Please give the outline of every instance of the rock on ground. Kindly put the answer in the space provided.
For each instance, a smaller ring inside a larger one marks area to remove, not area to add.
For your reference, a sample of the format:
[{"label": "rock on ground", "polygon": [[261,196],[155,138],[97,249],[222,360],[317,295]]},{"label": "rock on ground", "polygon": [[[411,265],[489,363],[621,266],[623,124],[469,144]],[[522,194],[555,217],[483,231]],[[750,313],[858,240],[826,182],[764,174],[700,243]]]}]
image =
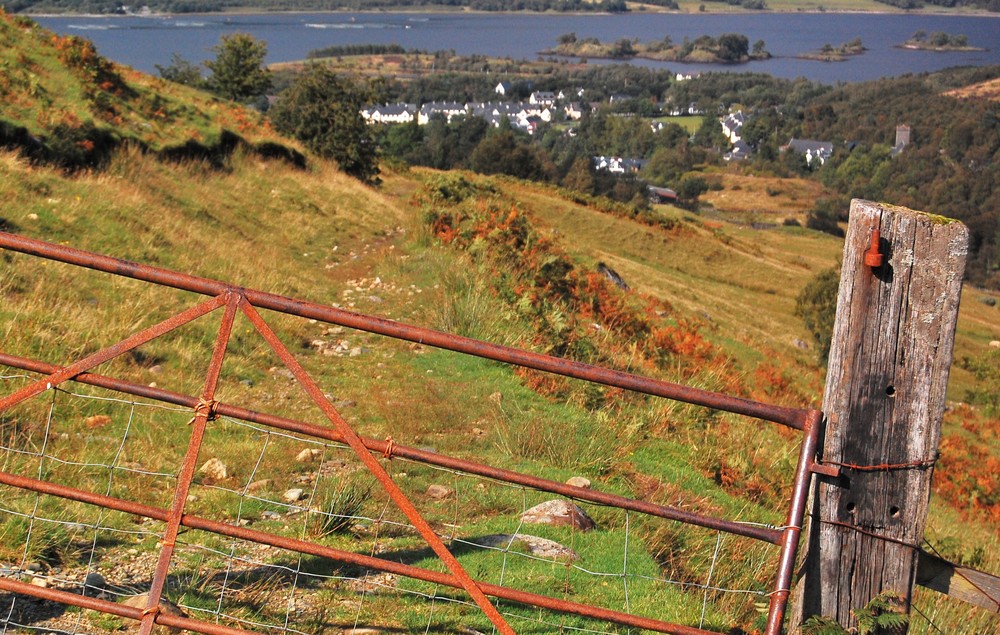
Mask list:
[{"label": "rock on ground", "polygon": [[584,531],[590,531],[597,526],[582,508],[567,500],[556,499],[541,503],[524,512],[521,517],[522,522],[533,524],[544,524],[558,526],[569,526]]},{"label": "rock on ground", "polygon": [[[178,606],[167,600],[161,597],[159,604],[160,609],[162,613],[178,617],[188,617]],[[148,593],[133,596],[125,599],[122,604],[136,608],[145,609],[149,600]],[[178,635],[183,632],[182,629],[160,625],[155,625],[152,631],[155,635]],[[133,622],[130,627],[129,632],[134,633],[139,633],[139,622]]]}]

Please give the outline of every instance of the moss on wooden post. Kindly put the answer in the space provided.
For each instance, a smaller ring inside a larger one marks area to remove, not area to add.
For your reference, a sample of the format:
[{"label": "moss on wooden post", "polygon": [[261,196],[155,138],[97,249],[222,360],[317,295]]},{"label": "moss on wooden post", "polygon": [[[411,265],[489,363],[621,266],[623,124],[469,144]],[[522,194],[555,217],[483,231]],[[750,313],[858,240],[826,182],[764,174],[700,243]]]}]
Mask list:
[{"label": "moss on wooden post", "polygon": [[[925,526],[933,467],[936,461],[963,274],[968,246],[968,230],[961,222],[941,223],[941,217],[855,199],[851,207],[823,407],[827,423],[821,453],[822,463],[840,467],[840,478],[820,477],[812,496],[806,552],[791,618],[793,630],[806,618],[814,614],[833,618],[846,627],[855,625],[851,613],[884,591],[898,594],[908,609],[917,570],[918,553]],[[864,264],[874,231],[878,231],[882,266]]]}]

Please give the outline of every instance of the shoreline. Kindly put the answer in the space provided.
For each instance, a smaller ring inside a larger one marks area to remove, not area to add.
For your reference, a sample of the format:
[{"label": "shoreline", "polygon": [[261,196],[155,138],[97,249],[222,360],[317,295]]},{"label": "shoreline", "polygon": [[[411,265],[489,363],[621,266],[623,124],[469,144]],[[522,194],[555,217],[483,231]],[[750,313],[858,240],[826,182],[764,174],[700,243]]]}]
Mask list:
[{"label": "shoreline", "polygon": [[182,16],[317,15],[341,15],[345,14],[368,15],[400,14],[429,15],[437,14],[446,15],[460,14],[477,15],[591,16],[616,17],[630,15],[798,15],[806,14],[839,15],[932,16],[952,17],[989,18],[1000,19],[1000,13],[981,10],[955,11],[895,10],[861,10],[816,9],[782,10],[717,10],[695,11],[669,10],[631,11],[627,13],[532,11],[486,11],[457,8],[450,10],[446,7],[424,7],[419,10],[405,8],[377,10],[292,10],[276,11],[242,10],[207,12],[185,12],[181,13],[159,12],[123,14],[63,13],[44,13],[22,12],[8,14],[33,18],[134,18],[173,18]]}]

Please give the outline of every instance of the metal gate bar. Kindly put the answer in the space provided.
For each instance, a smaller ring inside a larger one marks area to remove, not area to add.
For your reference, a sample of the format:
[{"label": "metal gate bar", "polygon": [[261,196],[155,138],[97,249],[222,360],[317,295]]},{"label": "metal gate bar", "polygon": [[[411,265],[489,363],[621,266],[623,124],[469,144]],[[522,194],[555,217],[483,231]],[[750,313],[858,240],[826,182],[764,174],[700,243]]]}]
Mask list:
[{"label": "metal gate bar", "polygon": [[[669,506],[665,506],[591,489],[586,489],[481,463],[393,443],[391,447],[391,455],[483,477],[562,495],[575,499],[677,521],[776,544],[781,542],[783,534],[781,529],[717,518]],[[219,415],[276,428],[338,443],[345,443],[338,431],[304,422],[250,410],[216,401],[214,411]],[[91,373],[84,373],[71,379],[77,382],[176,405],[193,408],[198,404],[198,398]],[[14,368],[47,374],[58,370],[59,366],[6,354],[0,352],[0,364]],[[361,436],[361,440],[369,451],[384,456],[390,449],[389,442]]]},{"label": "metal gate bar", "polygon": [[[275,547],[404,576],[457,589],[464,588],[456,576],[370,556],[335,549],[296,539],[279,536],[247,528],[184,514],[181,518],[181,526]],[[483,582],[478,582],[479,587],[488,595],[532,606],[675,635],[719,635],[714,632],[550,597]],[[0,483],[16,487],[167,522],[171,511],[0,471]],[[20,592],[31,594],[33,586],[0,578],[0,582],[19,585]],[[201,632],[209,632],[202,629],[192,629]]]},{"label": "metal gate bar", "polygon": [[[66,368],[4,356],[5,361],[22,363],[50,375],[0,401],[0,411],[14,403],[74,376],[81,381],[193,407],[197,425],[184,463],[193,467],[205,422],[217,414],[221,405],[211,401],[232,318],[238,308],[243,311],[337,428],[336,432],[231,406],[230,415],[349,444],[449,568],[453,575],[434,573],[411,567],[405,575],[465,589],[502,633],[514,633],[482,593],[552,609],[596,617],[606,620],[681,635],[696,635],[706,631],[474,582],[466,573],[370,453],[371,449],[388,444],[358,437],[324,396],[319,388],[258,315],[254,306],[580,379],[772,421],[804,432],[786,524],[782,530],[756,527],[585,490],[456,459],[435,457],[459,470],[514,482],[511,475],[528,485],[603,504],[609,504],[780,544],[778,572],[770,602],[766,635],[780,634],[812,472],[833,475],[836,470],[816,464],[815,457],[823,415],[818,411],[772,405],[490,343],[248,289],[0,232],[0,247],[188,291],[216,296],[211,300]],[[192,406],[192,398],[129,384],[84,371],[150,339],[183,316],[188,321],[226,303],[226,316],[218,337],[202,398]],[[146,515],[167,520],[168,530],[147,609],[141,613],[142,635],[147,635],[153,624],[168,622],[155,612],[177,526],[183,525],[267,544],[286,544],[297,551],[348,561],[363,557],[229,525],[182,515],[189,478],[183,469],[171,511],[145,509]],[[111,507],[138,505],[0,472],[0,482]],[[31,585],[5,580],[24,594],[38,595]],[[372,558],[371,568],[404,567]],[[414,460],[426,460],[419,451],[405,448]]]},{"label": "metal gate bar", "polygon": [[23,253],[204,295],[218,296],[228,291],[241,292],[253,306],[453,351],[629,390],[771,421],[802,430],[811,410],[791,408],[759,402],[569,360],[438,331],[255,290],[242,288],[219,281],[199,277],[92,253],[0,231],[0,247]]}]

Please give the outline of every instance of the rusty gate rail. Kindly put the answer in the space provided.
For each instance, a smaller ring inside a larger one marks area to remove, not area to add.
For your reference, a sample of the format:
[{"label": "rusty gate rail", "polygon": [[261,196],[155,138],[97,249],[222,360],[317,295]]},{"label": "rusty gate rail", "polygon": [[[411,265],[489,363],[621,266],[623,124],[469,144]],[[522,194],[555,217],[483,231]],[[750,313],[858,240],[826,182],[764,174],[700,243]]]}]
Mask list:
[{"label": "rusty gate rail", "polygon": [[[163,510],[0,471],[0,483],[135,514],[168,522],[147,608],[141,611],[65,592],[41,589],[21,582],[0,578],[0,589],[86,607],[141,621],[141,635],[147,635],[155,624],[173,625],[208,634],[244,632],[208,623],[159,614],[157,608],[178,527],[185,526],[377,569],[465,590],[502,634],[514,632],[485,595],[545,608],[678,635],[702,635],[709,631],[477,582],[469,576],[370,452],[388,452],[390,443],[357,436],[254,308],[262,308],[539,370],[774,422],[803,432],[791,498],[784,527],[774,528],[728,520],[573,486],[466,460],[392,444],[393,455],[587,501],[634,511],[761,540],[780,546],[778,569],[770,601],[766,635],[781,634],[812,472],[830,475],[835,469],[818,465],[815,459],[822,420],[820,411],[777,406],[482,341],[312,303],[0,232],[1,248],[214,297],[209,300],[66,367],[0,353],[0,364],[42,374],[43,378],[0,400],[0,412],[67,379],[194,409],[192,436],[170,510]],[[439,573],[187,515],[183,509],[206,422],[218,414],[349,445],[451,572]],[[243,312],[324,413],[334,429],[214,402],[214,391],[235,312]],[[186,396],[89,372],[92,368],[223,305],[226,309],[201,397]]]}]

